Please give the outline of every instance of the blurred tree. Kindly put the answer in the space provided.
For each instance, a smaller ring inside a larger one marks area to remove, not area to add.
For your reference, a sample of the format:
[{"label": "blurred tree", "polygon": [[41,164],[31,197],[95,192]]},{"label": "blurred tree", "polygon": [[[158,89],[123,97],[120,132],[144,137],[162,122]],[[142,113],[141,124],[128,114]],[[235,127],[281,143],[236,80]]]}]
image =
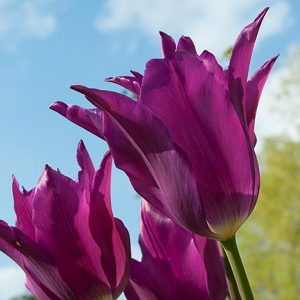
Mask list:
[{"label": "blurred tree", "polygon": [[299,299],[300,291],[300,172],[300,141],[290,141],[280,137],[278,138],[270,138],[265,141],[263,152],[262,161],[261,187],[260,198],[254,212],[239,234],[239,242],[247,271],[256,294],[256,299],[275,299],[290,300]]},{"label": "blurred tree", "polygon": [[300,123],[300,47],[294,49],[282,69],[278,72],[280,88],[273,99],[278,109],[274,113],[278,113],[280,118],[285,118],[288,122],[289,126],[294,128],[296,133],[293,140],[283,137],[273,137],[264,141],[264,146],[259,156],[261,163],[261,189],[259,199],[253,214],[242,228],[238,238],[247,271],[255,293],[255,299],[289,300],[300,299],[300,195],[300,131],[296,129]]},{"label": "blurred tree", "polygon": [[22,295],[20,296],[14,297],[10,300],[36,300],[38,299],[31,295]]}]

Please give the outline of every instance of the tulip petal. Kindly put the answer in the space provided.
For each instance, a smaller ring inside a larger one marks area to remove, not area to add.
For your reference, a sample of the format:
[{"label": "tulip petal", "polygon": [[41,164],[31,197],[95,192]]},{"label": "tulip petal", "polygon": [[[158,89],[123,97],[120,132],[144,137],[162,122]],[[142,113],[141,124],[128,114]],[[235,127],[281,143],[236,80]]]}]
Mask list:
[{"label": "tulip petal", "polygon": [[[124,292],[127,299],[130,300],[159,300],[159,298],[154,295],[150,290],[141,283],[137,275],[136,278],[138,281],[138,283],[132,280],[129,280],[128,286],[126,288]],[[135,262],[139,265],[137,265],[139,269],[140,265],[137,262],[133,260],[132,265],[131,265],[133,269],[135,266]]]},{"label": "tulip petal", "polygon": [[22,193],[19,189],[19,185],[15,177],[13,177],[12,189],[13,193],[14,201],[14,208],[17,216],[16,225],[20,230],[34,240],[35,238],[35,233],[34,228],[32,224],[32,207],[33,203],[34,189],[30,191],[29,192],[24,190]]},{"label": "tulip petal", "polygon": [[[242,225],[247,215],[251,204],[254,186],[253,177],[253,153],[248,150],[247,135],[240,121],[230,100],[228,92],[214,74],[208,71],[205,64],[200,60],[184,53],[177,53],[170,61],[156,59],[148,62],[144,78],[140,101],[149,107],[170,131],[173,139],[186,153],[192,165],[192,169],[198,181],[199,192],[208,222],[214,228],[220,228],[226,219],[228,223]],[[233,194],[237,195],[234,201],[230,199]],[[259,190],[255,187],[256,195]]]},{"label": "tulip petal", "polygon": [[189,37],[185,36],[181,36],[177,45],[177,51],[184,51],[188,52],[193,55],[196,56],[197,56],[197,53],[196,48],[193,42]]},{"label": "tulip petal", "polygon": [[175,54],[176,46],[174,39],[172,37],[165,33],[160,31],[159,33],[160,33],[162,44],[162,48],[163,54],[165,58],[170,58]]},{"label": "tulip petal", "polygon": [[[111,154],[107,153],[102,162],[100,170],[96,173],[93,185],[93,190],[91,195],[89,223],[91,232],[94,239],[101,251],[101,263],[104,271],[108,278],[110,286],[114,289],[118,286],[123,278],[124,273],[125,273],[127,252],[123,245],[122,240],[117,227],[113,216],[111,207],[110,190],[111,171],[112,159]],[[127,245],[129,242],[129,234],[126,232]]]},{"label": "tulip petal", "polygon": [[[29,270],[28,273],[26,275],[26,282],[25,284],[28,290],[39,299],[48,300],[60,300],[61,298],[56,295],[50,290],[47,287],[42,284],[38,277],[37,277],[32,273]],[[32,275],[33,277],[33,278],[31,277]]]},{"label": "tulip petal", "polygon": [[119,76],[117,77],[110,77],[106,79],[107,82],[111,82],[119,85],[123,87],[133,93],[134,95],[139,96],[140,92],[140,85],[137,81],[135,77],[129,76]]},{"label": "tulip petal", "polygon": [[225,277],[225,270],[220,267],[224,265],[220,253],[221,249],[216,241],[209,239],[204,239],[203,237],[194,234],[193,237],[194,244],[196,247],[200,256],[203,258],[205,267],[207,288],[209,292],[209,299],[224,299],[227,291],[227,285]]},{"label": "tulip petal", "polygon": [[0,220],[0,250],[10,257],[32,278],[35,276],[38,278],[38,285],[44,292],[51,288],[52,292],[46,296],[50,296],[54,294],[58,297],[57,299],[65,298],[66,299],[74,297],[74,295],[68,287],[62,282],[57,279],[60,277],[53,261],[46,253],[47,253],[46,249],[38,245],[20,231],[18,228],[10,227],[4,222]]},{"label": "tulip petal", "polygon": [[256,111],[261,94],[266,81],[278,56],[275,57],[268,61],[260,68],[256,72],[250,80],[248,81],[247,86],[246,108],[246,112],[247,122],[252,143],[255,144],[254,126],[255,120]]},{"label": "tulip petal", "polygon": [[[179,226],[169,219],[165,217],[147,203],[143,201],[141,220],[141,231],[140,244],[143,255],[142,262],[140,263],[133,261],[131,265],[131,281],[141,288],[145,288],[149,290],[161,300],[176,299],[224,299],[227,291],[224,269],[218,250],[216,241],[204,239],[198,241],[204,250],[210,246],[211,256],[207,259],[203,251],[199,252],[194,243],[192,234]],[[209,290],[210,287],[214,287],[218,284],[218,291]],[[208,280],[215,281],[210,286]]]},{"label": "tulip petal", "polygon": [[[211,236],[211,232],[207,226],[201,205],[198,195],[196,183],[193,179],[189,164],[182,152],[171,140],[168,132],[157,118],[155,118],[145,106],[121,94],[93,89],[89,89],[82,86],[73,86],[72,88],[86,95],[87,99],[100,108],[110,117],[105,118],[104,135],[110,147],[117,167],[125,171],[129,177],[136,191],[155,206],[173,219],[178,220],[183,227],[201,228],[202,234]],[[191,223],[190,210],[198,217],[194,218],[195,223]],[[167,174],[173,174],[172,178]],[[183,209],[178,209],[179,205]],[[189,177],[188,181],[184,180]],[[181,183],[185,181],[184,185]]]},{"label": "tulip petal", "polygon": [[[101,295],[110,293],[107,280],[102,270],[99,266],[100,251],[96,244],[93,240],[89,230],[88,218],[89,210],[88,203],[80,200],[84,191],[81,186],[77,184],[57,171],[52,170],[47,165],[36,189],[33,211],[33,221],[36,231],[36,239],[38,244],[44,246],[55,258],[59,272],[64,280],[79,298],[85,296]],[[78,278],[82,279],[78,283]]]},{"label": "tulip petal", "polygon": [[[148,294],[155,299],[163,300],[172,299],[176,300],[179,299],[186,299],[184,298],[178,298],[174,297],[174,290],[176,282],[172,274],[172,270],[167,263],[162,260],[155,258],[151,258],[146,253],[147,249],[143,255],[150,258],[145,259],[145,263],[144,264],[133,259],[132,260],[130,266],[131,272],[129,284],[131,284],[131,289],[135,291],[136,295],[138,295],[140,300],[148,300]],[[125,290],[126,295],[127,290]],[[183,295],[178,295],[179,297]]]},{"label": "tulip petal", "polygon": [[222,67],[220,66],[215,57],[213,54],[206,50],[204,50],[199,57],[199,58],[204,64],[208,72],[215,74],[216,78],[223,84],[225,89],[227,89],[227,79],[225,75],[225,73]]},{"label": "tulip petal", "polygon": [[[120,278],[119,283],[113,295],[114,295],[115,298],[118,298],[120,294],[124,291],[128,283],[128,279],[130,274],[130,261],[127,259],[126,261],[125,268],[123,263],[118,259],[116,264],[117,268],[117,276]],[[130,236],[129,233],[127,229],[121,220],[115,218],[115,223],[119,233],[119,235],[123,243],[123,245],[126,255],[127,258],[131,258]],[[119,274],[121,269],[124,269],[123,274]],[[123,251],[119,245],[118,249],[120,249]],[[122,255],[121,255],[117,257],[122,257]]]},{"label": "tulip petal", "polygon": [[90,199],[90,194],[92,190],[92,187],[95,173],[95,169],[91,159],[84,144],[82,140],[81,140],[78,145],[77,154],[77,159],[78,163],[81,168],[81,170],[78,174],[78,178],[79,182],[85,190],[86,200],[89,205]]},{"label": "tulip petal", "polygon": [[261,12],[253,22],[244,28],[238,37],[233,48],[231,57],[228,69],[228,81],[232,101],[241,120],[245,121],[245,113],[246,91],[248,74],[250,62],[255,42],[259,29],[264,17],[268,10],[268,7]]},{"label": "tulip petal", "polygon": [[136,80],[140,86],[142,85],[143,75],[136,71],[131,70],[130,72],[131,72],[133,76],[134,74],[134,76]]},{"label": "tulip petal", "polygon": [[69,105],[59,101],[52,104],[50,108],[66,118],[72,122],[80,126],[94,134],[99,137],[103,139],[103,119],[102,112],[97,109],[83,109],[82,107],[75,105]]}]

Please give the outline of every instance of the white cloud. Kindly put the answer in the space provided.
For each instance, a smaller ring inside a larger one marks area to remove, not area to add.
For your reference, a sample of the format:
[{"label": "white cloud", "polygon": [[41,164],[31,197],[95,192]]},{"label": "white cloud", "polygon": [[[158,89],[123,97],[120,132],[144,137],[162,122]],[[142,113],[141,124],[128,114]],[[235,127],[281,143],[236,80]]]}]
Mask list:
[{"label": "white cloud", "polygon": [[1,44],[8,48],[16,48],[22,41],[30,39],[44,39],[50,36],[55,30],[57,26],[57,22],[54,14],[49,12],[52,2],[51,0],[38,1],[34,0],[25,1],[11,0],[0,0],[0,39],[3,43]]},{"label": "white cloud", "polygon": [[6,266],[4,267],[0,267],[0,299],[3,300],[9,300],[13,297],[27,293],[25,286],[25,276],[22,270],[16,266]]},{"label": "white cloud", "polygon": [[[177,38],[182,34],[191,36],[197,45],[200,45],[201,49],[208,49],[218,54],[222,53],[228,46],[232,45],[236,37],[242,28],[255,18],[254,17],[267,5],[258,0],[247,0],[243,1],[229,0],[221,4],[220,0],[189,0],[181,1],[167,0],[163,1],[157,0],[143,0],[139,1],[131,0],[106,0],[103,9],[95,21],[95,25],[98,30],[102,32],[113,32],[133,29],[138,30],[153,37],[157,38],[157,32],[160,30],[167,32]],[[260,40],[285,29],[290,25],[292,21],[289,15],[290,10],[290,6],[287,0],[280,0],[273,3],[264,24],[260,34]]]},{"label": "white cloud", "polygon": [[270,76],[263,91],[258,109],[256,121],[256,130],[258,137],[258,142],[267,136],[282,135],[294,139],[299,139],[300,120],[299,116],[300,106],[300,48],[293,47],[290,51],[290,58],[284,62],[281,67],[273,71]]}]

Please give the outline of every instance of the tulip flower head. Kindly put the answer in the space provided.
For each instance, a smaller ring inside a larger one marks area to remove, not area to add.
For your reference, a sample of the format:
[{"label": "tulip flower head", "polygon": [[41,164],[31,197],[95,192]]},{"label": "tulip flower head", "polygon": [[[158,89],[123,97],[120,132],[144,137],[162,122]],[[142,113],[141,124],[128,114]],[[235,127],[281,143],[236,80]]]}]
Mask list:
[{"label": "tulip flower head", "polygon": [[224,70],[218,63],[214,55],[206,50],[199,56],[191,39],[185,36],[181,37],[177,45],[169,35],[161,32],[163,59],[152,59],[147,63],[144,75],[134,72],[132,76],[109,77],[108,81],[116,83],[126,88],[136,96],[136,101],[119,93],[93,89],[77,85],[71,88],[85,95],[88,100],[98,108],[87,110],[77,106],[69,106],[61,102],[54,103],[51,108],[77,124],[104,139],[109,146],[117,167],[125,171],[136,191],[147,201],[166,216],[181,226],[199,235],[223,241],[231,238],[250,215],[257,200],[260,182],[258,165],[254,149],[256,140],[254,132],[255,115],[262,89],[276,59],[272,58],[256,71],[252,77],[248,78],[248,71],[252,53],[257,34],[267,10],[266,8],[254,21],[243,29],[234,45],[228,68]]},{"label": "tulip flower head", "polygon": [[94,166],[84,145],[81,141],[78,146],[77,159],[81,168],[77,182],[48,167],[47,165],[36,187],[30,191],[20,191],[17,181],[13,178],[13,186],[14,204],[17,217],[16,227],[10,227],[2,220],[0,224],[0,250],[12,258],[24,271],[26,275],[26,284],[29,290],[40,299],[59,300],[63,299],[102,300],[116,299],[122,292],[127,284],[129,273],[130,248],[128,232],[121,221],[113,217],[110,202],[111,154],[107,154],[104,158],[99,169],[95,171]]}]

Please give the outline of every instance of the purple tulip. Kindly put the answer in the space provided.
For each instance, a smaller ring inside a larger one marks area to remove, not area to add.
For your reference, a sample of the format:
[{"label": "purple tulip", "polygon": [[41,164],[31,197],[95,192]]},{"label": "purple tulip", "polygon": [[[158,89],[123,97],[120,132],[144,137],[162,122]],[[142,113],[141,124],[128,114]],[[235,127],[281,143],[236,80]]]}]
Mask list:
[{"label": "purple tulip", "polygon": [[180,227],[168,218],[162,215],[145,201],[142,207],[140,244],[143,256],[142,261],[132,260],[129,284],[125,291],[125,294],[128,300],[167,300],[171,299],[176,300],[189,299],[193,300],[202,299],[224,300],[227,292],[227,287],[223,263],[221,259],[217,242],[198,236],[194,236],[188,231]]},{"label": "purple tulip", "polygon": [[206,50],[199,56],[192,41],[183,35],[176,46],[174,40],[165,33],[161,33],[164,59],[151,59],[147,64],[144,76],[133,71],[133,76],[108,78],[108,81],[120,84],[136,95],[137,101],[119,93],[87,88],[82,86],[71,86],[82,94],[99,109],[87,110],[77,106],[68,106],[61,102],[57,102],[50,107],[72,121],[107,141],[117,166],[126,172],[135,190],[145,199],[164,214],[183,227],[195,233],[222,241],[231,238],[252,212],[258,196],[260,182],[258,165],[254,149],[255,144],[254,125],[257,105],[265,82],[277,57],[267,62],[248,80],[248,73],[251,56],[258,30],[267,11],[266,8],[253,22],[242,30],[234,46],[228,69],[224,71],[213,55]]},{"label": "purple tulip", "polygon": [[82,299],[86,300],[97,299],[116,299],[122,292],[127,284],[129,274],[130,244],[128,232],[121,221],[113,217],[110,203],[111,157],[109,153],[105,156],[99,169],[96,172],[84,144],[80,142],[78,148],[77,159],[81,168],[78,181],[74,181],[60,173],[46,166],[37,186],[30,191],[20,191],[17,181],[13,178],[13,186],[14,204],[17,217],[16,227],[10,227],[2,220],[0,224],[0,250],[12,258],[26,272],[26,284],[29,290],[40,299]]}]

